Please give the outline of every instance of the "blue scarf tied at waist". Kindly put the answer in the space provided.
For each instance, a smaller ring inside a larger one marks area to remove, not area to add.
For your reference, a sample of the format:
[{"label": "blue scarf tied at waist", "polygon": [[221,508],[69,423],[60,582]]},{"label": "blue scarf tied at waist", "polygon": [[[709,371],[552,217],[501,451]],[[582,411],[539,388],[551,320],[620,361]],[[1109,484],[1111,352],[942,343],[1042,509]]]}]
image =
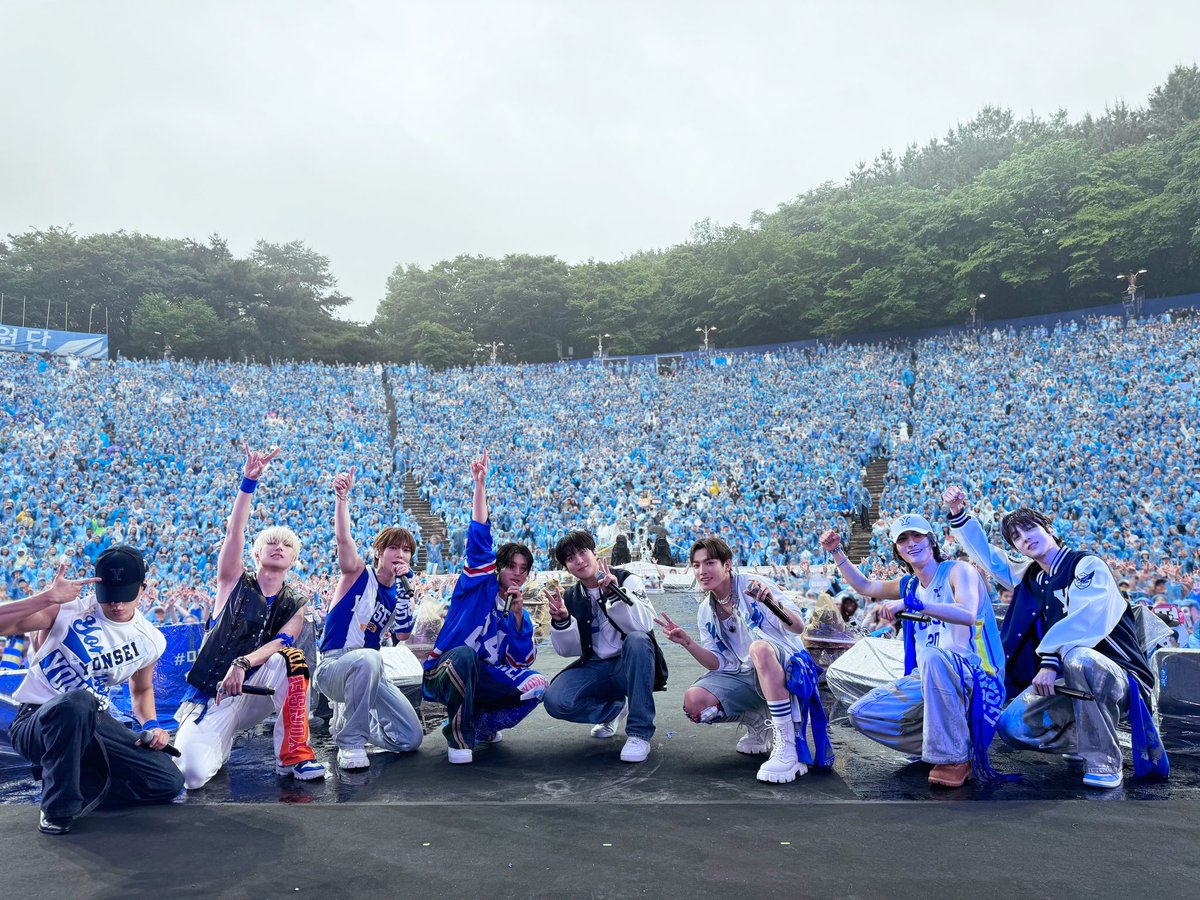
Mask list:
[{"label": "blue scarf tied at waist", "polygon": [[[818,683],[822,670],[815,663],[807,651],[802,650],[793,654],[786,667],[786,687],[798,703],[801,718],[795,734],[797,754],[800,761],[810,766],[823,767],[833,766],[835,756],[828,734],[828,718],[819,695]],[[809,747],[807,736],[810,726],[813,739],[813,749]]]}]

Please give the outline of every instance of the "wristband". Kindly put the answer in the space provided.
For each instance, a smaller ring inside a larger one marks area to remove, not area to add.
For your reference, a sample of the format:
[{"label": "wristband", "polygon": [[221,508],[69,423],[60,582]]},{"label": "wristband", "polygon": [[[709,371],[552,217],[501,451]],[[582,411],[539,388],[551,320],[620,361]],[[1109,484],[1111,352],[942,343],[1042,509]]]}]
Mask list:
[{"label": "wristband", "polygon": [[276,635],[274,639],[280,641],[285,647],[290,648],[294,646],[295,640],[291,635],[281,632]]},{"label": "wristband", "polygon": [[243,476],[240,487],[240,491],[250,494],[254,492],[258,484],[258,480]]},{"label": "wristband", "polygon": [[251,667],[249,660],[244,656],[239,656],[232,661],[231,666],[239,668],[248,673]]},{"label": "wristband", "polygon": [[162,726],[157,719],[152,719],[141,722],[142,731],[148,731],[157,729],[162,730]]}]

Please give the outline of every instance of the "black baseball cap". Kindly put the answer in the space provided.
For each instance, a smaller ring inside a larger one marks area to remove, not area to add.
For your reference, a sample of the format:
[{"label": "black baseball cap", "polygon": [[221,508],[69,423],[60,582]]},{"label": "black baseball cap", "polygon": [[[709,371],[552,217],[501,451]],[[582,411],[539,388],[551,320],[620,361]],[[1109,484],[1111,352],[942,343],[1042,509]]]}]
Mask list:
[{"label": "black baseball cap", "polygon": [[99,556],[95,565],[95,575],[102,580],[95,585],[97,600],[102,603],[118,603],[129,602],[137,598],[146,577],[146,566],[141,553],[134,547],[119,545],[108,549]]}]

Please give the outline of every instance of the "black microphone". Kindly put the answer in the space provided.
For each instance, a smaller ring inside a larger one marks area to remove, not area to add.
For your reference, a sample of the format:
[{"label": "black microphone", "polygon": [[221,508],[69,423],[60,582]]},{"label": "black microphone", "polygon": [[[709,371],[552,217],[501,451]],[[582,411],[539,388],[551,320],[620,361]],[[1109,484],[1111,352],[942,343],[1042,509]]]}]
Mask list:
[{"label": "black microphone", "polygon": [[[150,746],[153,738],[153,732],[149,731],[142,731],[137,736],[137,740],[139,745],[147,749],[156,749]],[[169,743],[158,749],[172,757],[180,757],[182,753],[173,745]]]},{"label": "black microphone", "polygon": [[901,620],[923,623],[930,623],[934,621],[932,617],[926,615],[908,612],[899,612],[896,617]]},{"label": "black microphone", "polygon": [[1056,694],[1079,700],[1091,701],[1096,700],[1094,696],[1088,693],[1060,686],[1056,684],[1055,689]]},{"label": "black microphone", "polygon": [[273,688],[265,686],[259,686],[243,684],[241,690],[242,693],[250,695],[269,696],[273,696],[275,692]]},{"label": "black microphone", "polygon": [[619,584],[614,582],[606,587],[602,593],[606,600],[610,601],[615,600],[622,602],[629,606],[633,606],[634,602]]}]

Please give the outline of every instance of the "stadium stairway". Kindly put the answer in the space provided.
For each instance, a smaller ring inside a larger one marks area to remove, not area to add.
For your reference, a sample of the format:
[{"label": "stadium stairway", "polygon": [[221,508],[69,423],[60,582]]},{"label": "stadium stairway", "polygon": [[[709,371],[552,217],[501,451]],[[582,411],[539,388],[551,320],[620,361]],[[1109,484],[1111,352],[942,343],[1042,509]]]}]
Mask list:
[{"label": "stadium stairway", "polygon": [[[879,517],[879,502],[884,490],[884,486],[889,466],[890,458],[886,456],[879,456],[868,465],[864,482],[871,495],[872,503],[870,519],[874,520]],[[872,533],[870,528],[864,529],[860,528],[856,521],[851,524],[847,556],[856,563],[860,560],[870,555],[870,544]]]},{"label": "stadium stairway", "polygon": [[441,536],[443,547],[446,546],[448,532],[444,520],[432,512],[429,502],[421,496],[418,484],[410,473],[406,473],[404,479],[404,508],[410,512],[416,520],[421,530],[422,543],[413,562],[413,569],[423,570],[426,560],[423,546],[436,534]]}]

